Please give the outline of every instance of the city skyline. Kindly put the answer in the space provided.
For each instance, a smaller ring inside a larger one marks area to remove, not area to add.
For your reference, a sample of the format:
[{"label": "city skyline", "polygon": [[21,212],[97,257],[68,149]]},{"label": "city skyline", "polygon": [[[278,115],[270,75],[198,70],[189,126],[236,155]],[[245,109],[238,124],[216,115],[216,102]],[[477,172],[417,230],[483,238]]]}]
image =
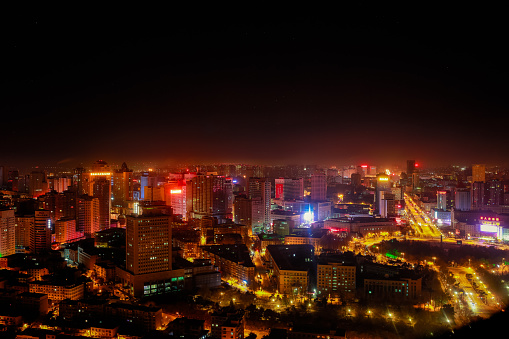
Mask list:
[{"label": "city skyline", "polygon": [[428,17],[427,12],[407,15],[397,11],[389,15],[361,4],[362,16],[344,10],[336,18],[323,15],[299,16],[292,18],[270,15],[262,22],[246,16],[224,18],[198,14],[169,19],[157,14],[110,17],[109,13],[97,14],[91,20],[85,13],[64,17],[48,13],[16,14],[5,23],[6,55],[9,61],[2,81],[4,122],[3,137],[13,146],[2,149],[1,163],[8,166],[58,165],[76,161],[85,163],[107,158],[109,162],[208,163],[213,162],[267,164],[403,163],[407,159],[416,159],[427,166],[482,163],[507,165],[506,145],[509,141],[505,132],[507,103],[504,97],[507,87],[504,81],[508,69],[497,41],[503,31],[496,20],[489,20],[481,11],[476,22],[471,24],[469,10],[451,15],[452,8]]}]

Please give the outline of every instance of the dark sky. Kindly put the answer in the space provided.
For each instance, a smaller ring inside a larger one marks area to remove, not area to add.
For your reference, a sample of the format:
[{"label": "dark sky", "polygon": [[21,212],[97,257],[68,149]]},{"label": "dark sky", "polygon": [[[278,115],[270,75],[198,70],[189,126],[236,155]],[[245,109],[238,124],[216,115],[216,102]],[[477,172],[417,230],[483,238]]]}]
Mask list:
[{"label": "dark sky", "polygon": [[508,71],[506,47],[508,28],[501,8],[431,7],[376,7],[361,2],[353,8],[304,8],[294,11],[276,11],[272,8],[134,8],[128,9],[82,8],[4,11],[1,32],[3,56],[1,84],[2,142],[0,165],[15,166],[70,164],[104,159],[108,162],[156,161],[161,163],[196,162],[307,163],[332,164],[366,163],[383,164],[402,163],[407,159],[416,159],[425,165],[452,163],[508,163],[507,107]]}]

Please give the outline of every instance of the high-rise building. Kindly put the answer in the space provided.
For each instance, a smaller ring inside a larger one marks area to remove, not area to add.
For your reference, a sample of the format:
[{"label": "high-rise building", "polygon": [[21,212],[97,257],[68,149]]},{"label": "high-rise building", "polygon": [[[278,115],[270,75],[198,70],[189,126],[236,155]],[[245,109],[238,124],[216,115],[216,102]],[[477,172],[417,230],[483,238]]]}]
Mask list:
[{"label": "high-rise building", "polygon": [[326,200],[327,190],[327,178],[325,174],[320,172],[316,172],[311,175],[311,200],[318,201],[324,201]]},{"label": "high-rise building", "polygon": [[275,178],[275,190],[276,188],[275,197],[276,199],[289,200],[302,200],[304,197],[304,178]]},{"label": "high-rise building", "polygon": [[62,218],[55,222],[55,242],[61,243],[65,243],[82,237],[83,233],[76,230],[76,219],[72,218]]},{"label": "high-rise building", "polygon": [[266,178],[250,177],[248,185],[248,197],[252,199],[255,198],[260,198],[261,200],[263,215],[262,214],[263,222],[264,227],[270,224],[271,198],[271,184],[270,179]]},{"label": "high-rise building", "polygon": [[23,252],[33,244],[33,240],[32,238],[34,234],[34,215],[29,215],[25,216],[16,216],[15,221],[16,225],[15,226],[15,247]]},{"label": "high-rise building", "polygon": [[472,183],[471,188],[471,209],[475,209],[474,210],[483,208],[485,204],[485,186],[484,182],[477,182],[477,181]]},{"label": "high-rise building", "polygon": [[100,231],[100,224],[99,199],[92,197],[88,195],[83,195],[78,198],[77,210],[77,230],[83,233],[87,237],[92,237],[96,232]]},{"label": "high-rise building", "polygon": [[487,198],[486,205],[492,206],[496,206],[503,205],[504,203],[504,186],[502,181],[498,180],[494,179],[496,180],[491,180],[486,183],[486,194]]},{"label": "high-rise building", "polygon": [[[379,174],[377,176],[375,194],[375,200],[374,209],[375,214],[379,214],[382,212],[381,205],[382,200],[386,200],[388,199],[383,199],[384,197],[382,192],[386,192],[388,194],[392,194],[392,184],[389,176],[385,174]],[[394,200],[394,196],[391,197],[393,198],[388,200]]]},{"label": "high-rise building", "polygon": [[102,177],[94,180],[93,183],[93,197],[98,199],[99,203],[99,229],[104,230],[110,228],[111,214],[111,180],[108,178]]},{"label": "high-rise building", "polygon": [[472,166],[472,182],[486,182],[486,174],[485,165],[483,164],[475,164],[473,165]]},{"label": "high-rise building", "polygon": [[209,175],[200,174],[193,178],[187,182],[187,211],[190,217],[200,219],[205,216],[218,218],[219,220],[232,219],[233,199],[233,188],[231,179],[223,176]]},{"label": "high-rise building", "polygon": [[30,175],[29,189],[29,193],[32,197],[36,198],[41,195],[45,194],[48,190],[48,184],[46,180],[46,175],[44,171],[36,170],[38,171],[32,171]]},{"label": "high-rise building", "polygon": [[121,168],[113,171],[112,174],[112,206],[119,208],[127,208],[127,202],[133,200],[134,183],[133,180],[133,171],[128,168],[125,162],[121,166]]},{"label": "high-rise building", "polygon": [[443,211],[447,210],[447,191],[437,191],[437,209],[439,210],[443,210]]},{"label": "high-rise building", "polygon": [[415,160],[407,160],[407,175],[408,177],[412,177],[413,172],[414,173],[416,165]]},{"label": "high-rise building", "polygon": [[0,210],[0,257],[2,257],[10,255],[15,254],[15,219],[14,210],[9,209],[5,210]]},{"label": "high-rise building", "polygon": [[33,233],[33,237],[30,238],[33,242],[30,247],[30,250],[34,253],[40,253],[45,251],[50,250],[51,242],[51,230],[52,224],[50,211],[44,210],[36,210],[35,215]]},{"label": "high-rise building", "polygon": [[135,275],[165,271],[171,271],[172,267],[172,237],[170,221],[170,217],[166,215],[143,215],[139,216],[127,216],[126,231],[126,269]]},{"label": "high-rise building", "polygon": [[456,189],[455,194],[455,209],[461,211],[469,211],[471,207],[471,194],[470,190],[466,189]]},{"label": "high-rise building", "polygon": [[234,206],[234,223],[240,224],[248,226],[249,235],[257,234],[264,231],[264,226],[269,226],[265,222],[265,214],[263,202],[260,197],[251,198],[239,197],[235,199]]}]

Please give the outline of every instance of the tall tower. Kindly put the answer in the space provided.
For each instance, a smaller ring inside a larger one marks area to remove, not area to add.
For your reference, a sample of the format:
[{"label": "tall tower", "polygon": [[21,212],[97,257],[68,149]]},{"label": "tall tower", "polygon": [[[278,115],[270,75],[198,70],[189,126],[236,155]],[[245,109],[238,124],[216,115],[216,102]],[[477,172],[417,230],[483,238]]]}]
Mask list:
[{"label": "tall tower", "polygon": [[0,257],[8,256],[15,253],[15,219],[14,210],[7,209],[9,210],[1,210],[0,213]]},{"label": "tall tower", "polygon": [[172,237],[170,221],[170,217],[163,215],[142,215],[140,216],[127,216],[126,233],[126,267],[128,271],[135,275],[165,271],[171,271],[172,267]]}]

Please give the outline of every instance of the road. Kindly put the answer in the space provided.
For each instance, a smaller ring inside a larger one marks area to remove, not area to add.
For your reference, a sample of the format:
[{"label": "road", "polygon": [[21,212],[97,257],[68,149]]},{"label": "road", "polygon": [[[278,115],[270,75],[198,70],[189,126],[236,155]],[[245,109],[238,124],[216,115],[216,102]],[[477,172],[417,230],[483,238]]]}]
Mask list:
[{"label": "road", "polygon": [[429,238],[439,238],[441,234],[440,230],[434,225],[432,221],[426,214],[414,201],[409,195],[405,193],[404,195],[405,205],[405,210],[407,215],[408,221],[410,225],[414,231],[416,236],[420,237]]},{"label": "road", "polygon": [[449,270],[454,276],[457,282],[459,282],[459,287],[460,293],[454,295],[457,307],[459,308],[462,298],[472,313],[473,316],[478,316],[484,318],[488,318],[493,314],[499,310],[490,292],[478,277],[476,274],[475,270],[470,267],[450,267]]}]

